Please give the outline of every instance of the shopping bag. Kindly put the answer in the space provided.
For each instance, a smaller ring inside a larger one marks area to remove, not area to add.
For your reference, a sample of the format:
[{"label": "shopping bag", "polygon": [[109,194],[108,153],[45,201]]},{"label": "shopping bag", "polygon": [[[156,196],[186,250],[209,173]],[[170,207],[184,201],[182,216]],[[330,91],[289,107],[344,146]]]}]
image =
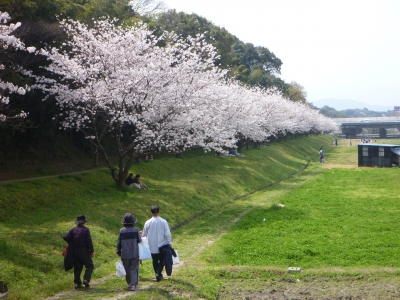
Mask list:
[{"label": "shopping bag", "polygon": [[147,260],[151,259],[151,253],[149,247],[148,242],[146,237],[142,237],[142,239],[141,243],[137,244],[139,245],[139,259],[142,260]]},{"label": "shopping bag", "polygon": [[177,249],[176,251],[175,249],[176,257],[172,256],[173,265],[175,265],[180,263],[178,253]]},{"label": "shopping bag", "polygon": [[126,272],[124,267],[122,261],[117,261],[116,264],[116,276],[120,278],[126,275]]}]

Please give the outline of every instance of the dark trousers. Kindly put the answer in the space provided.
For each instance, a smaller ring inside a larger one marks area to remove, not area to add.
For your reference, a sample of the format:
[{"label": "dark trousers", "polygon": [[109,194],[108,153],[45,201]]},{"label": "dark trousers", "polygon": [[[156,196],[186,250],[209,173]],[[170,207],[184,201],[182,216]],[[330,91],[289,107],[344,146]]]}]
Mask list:
[{"label": "dark trousers", "polygon": [[122,258],[122,260],[126,273],[126,280],[127,284],[131,287],[132,286],[136,287],[138,285],[139,277],[139,258]]},{"label": "dark trousers", "polygon": [[153,268],[157,276],[161,276],[164,265],[163,255],[161,253],[155,254],[152,253],[151,255],[152,257]]},{"label": "dark trousers", "polygon": [[83,268],[84,265],[86,269],[84,274],[83,279],[89,282],[94,269],[94,265],[92,259],[91,254],[86,247],[81,247],[83,248],[74,248],[74,283],[77,284],[81,285],[82,283],[81,279],[81,275]]}]

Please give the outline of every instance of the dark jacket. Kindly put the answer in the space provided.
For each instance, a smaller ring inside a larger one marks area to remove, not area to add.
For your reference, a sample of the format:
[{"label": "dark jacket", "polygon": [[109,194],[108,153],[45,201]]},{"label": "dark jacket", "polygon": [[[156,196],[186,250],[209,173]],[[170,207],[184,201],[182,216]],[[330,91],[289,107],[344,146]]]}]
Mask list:
[{"label": "dark jacket", "polygon": [[71,244],[69,244],[67,248],[67,251],[65,256],[64,257],[64,268],[66,272],[74,267],[74,256],[73,245]]},{"label": "dark jacket", "polygon": [[175,250],[168,244],[161,247],[159,247],[160,255],[162,255],[166,272],[168,276],[171,276],[172,272],[172,267],[173,263],[172,256],[176,257],[177,256]]},{"label": "dark jacket", "polygon": [[128,176],[125,181],[126,186],[127,185],[131,185],[130,184],[134,183],[134,178],[132,176]]},{"label": "dark jacket", "polygon": [[70,230],[63,238],[69,245],[72,244],[75,249],[80,248],[86,247],[90,253],[94,252],[94,250],[92,240],[90,233],[90,230],[86,227],[82,225],[78,225]]}]

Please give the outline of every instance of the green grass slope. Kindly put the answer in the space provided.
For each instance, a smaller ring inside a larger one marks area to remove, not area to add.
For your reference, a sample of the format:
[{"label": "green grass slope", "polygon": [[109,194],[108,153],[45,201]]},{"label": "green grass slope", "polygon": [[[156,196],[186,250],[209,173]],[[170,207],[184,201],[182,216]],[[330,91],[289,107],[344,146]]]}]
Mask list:
[{"label": "green grass slope", "polygon": [[[90,221],[88,225],[92,233],[95,246],[95,279],[113,274],[113,263],[116,258],[114,249],[122,215],[131,211],[138,219],[138,228],[142,227],[149,214],[150,205],[160,205],[163,217],[168,220],[172,228],[177,228],[195,218],[206,214],[215,207],[221,207],[287,178],[304,168],[310,160],[317,163],[319,146],[323,144],[327,154],[333,137],[326,135],[321,135],[272,143],[269,146],[240,151],[246,158],[222,157],[196,151],[187,154],[180,158],[162,158],[135,165],[132,171],[140,174],[150,190],[134,190],[127,188],[117,188],[107,170],[22,182],[0,184],[0,279],[9,284],[10,292],[7,299],[41,299],[60,291],[70,289],[72,284],[72,273],[63,271],[61,253],[64,243],[61,237],[73,226],[76,215],[85,214]],[[143,276],[153,273],[148,269],[142,272]]]}]

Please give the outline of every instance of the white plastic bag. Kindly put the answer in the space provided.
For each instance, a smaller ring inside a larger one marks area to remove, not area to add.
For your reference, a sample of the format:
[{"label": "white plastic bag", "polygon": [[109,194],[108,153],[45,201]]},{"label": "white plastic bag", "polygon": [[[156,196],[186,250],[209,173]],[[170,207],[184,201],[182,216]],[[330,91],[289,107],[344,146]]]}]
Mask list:
[{"label": "white plastic bag", "polygon": [[122,261],[117,261],[116,264],[116,275],[119,279],[120,278],[126,275],[126,272],[124,267]]},{"label": "white plastic bag", "polygon": [[148,242],[146,237],[142,237],[142,242],[138,244],[139,248],[139,259],[142,260],[147,260],[151,259],[151,253],[149,247]]},{"label": "white plastic bag", "polygon": [[178,253],[177,249],[176,251],[175,249],[176,257],[172,256],[173,264],[174,265],[179,264],[180,263]]}]

